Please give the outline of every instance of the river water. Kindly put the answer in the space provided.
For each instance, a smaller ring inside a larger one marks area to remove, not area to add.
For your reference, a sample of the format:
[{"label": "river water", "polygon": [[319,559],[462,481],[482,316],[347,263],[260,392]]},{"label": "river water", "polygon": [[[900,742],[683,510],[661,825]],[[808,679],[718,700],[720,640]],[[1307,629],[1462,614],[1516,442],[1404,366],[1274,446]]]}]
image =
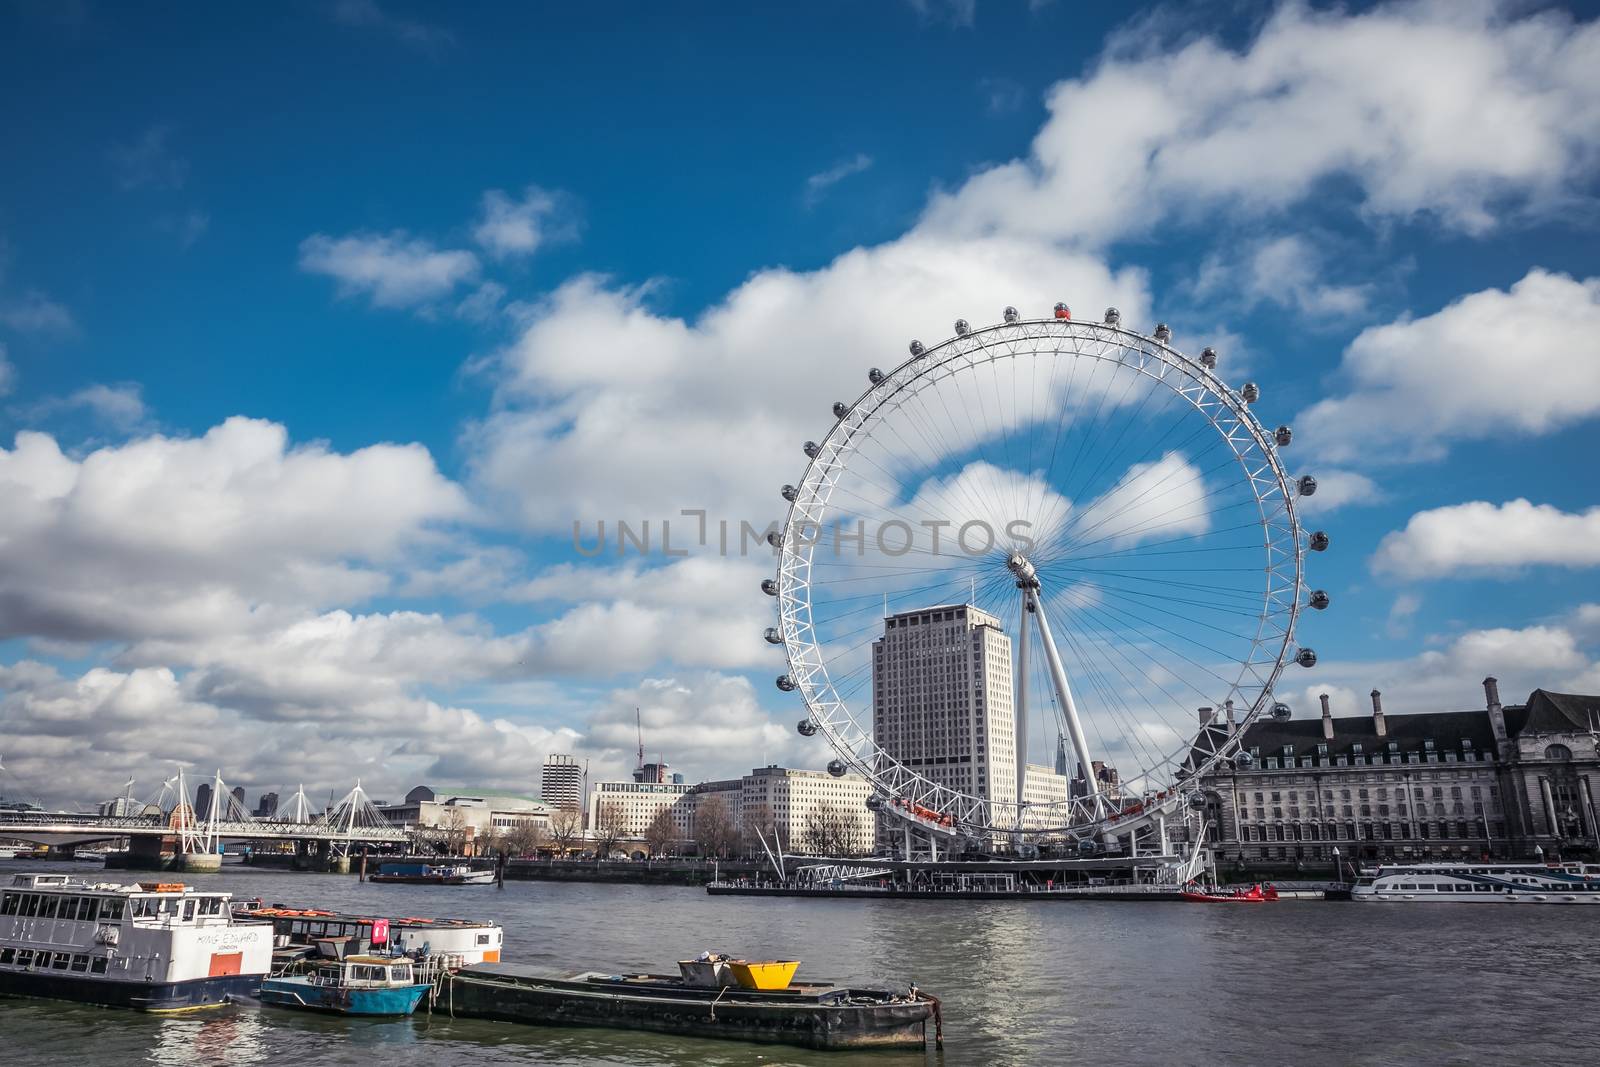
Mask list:
[{"label": "river water", "polygon": [[[856,1065],[1077,1063],[1106,1067],[1135,1064],[1518,1064],[1596,1062],[1600,993],[1600,909],[1501,905],[1374,905],[1287,901],[1256,907],[1100,902],[942,902],[713,898],[689,888],[519,882],[496,888],[361,885],[354,877],[229,869],[215,876],[188,876],[189,883],[301,906],[368,912],[494,918],[506,927],[506,959],[558,970],[674,971],[676,960],[709,948],[746,956],[801,958],[800,978],[870,985],[916,983],[944,1001],[944,1053],[833,1053],[648,1034],[523,1026],[422,1015],[409,1020],[358,1021],[244,1005],[168,1018],[42,1001],[0,1000],[0,1065],[228,1064],[496,1065]],[[69,869],[97,878],[94,868],[31,863],[25,869]],[[23,866],[0,862],[0,880]]]}]

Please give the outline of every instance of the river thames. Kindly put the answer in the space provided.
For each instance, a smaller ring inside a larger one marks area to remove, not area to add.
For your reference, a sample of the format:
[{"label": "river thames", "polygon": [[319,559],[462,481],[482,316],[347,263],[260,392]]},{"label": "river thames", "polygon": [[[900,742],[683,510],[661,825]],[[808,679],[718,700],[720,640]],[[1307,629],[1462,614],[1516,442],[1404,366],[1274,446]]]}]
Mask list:
[{"label": "river thames", "polygon": [[[711,898],[698,889],[528,882],[481,888],[361,885],[354,877],[229,869],[214,876],[187,876],[191,884],[289,904],[400,915],[450,915],[496,919],[506,927],[506,959],[556,970],[675,971],[675,960],[706,950],[802,959],[800,978],[874,985],[916,983],[944,1001],[946,1045],[943,1053],[834,1053],[626,1032],[530,1027],[419,1014],[411,1020],[349,1020],[245,1005],[164,1018],[44,1001],[0,1000],[0,1061],[9,1065],[382,1064],[740,1065],[749,1064],[1016,1064],[1069,1061],[1107,1067],[1136,1064],[1476,1064],[1586,1062],[1595,1058],[1595,1004],[1600,1002],[1600,914],[1589,908],[1489,905],[1378,905],[1287,901],[1256,907],[1107,902],[940,902]],[[102,874],[86,865],[4,863],[0,879],[20,870],[68,870],[95,880]],[[113,870],[111,881],[138,877]]]}]

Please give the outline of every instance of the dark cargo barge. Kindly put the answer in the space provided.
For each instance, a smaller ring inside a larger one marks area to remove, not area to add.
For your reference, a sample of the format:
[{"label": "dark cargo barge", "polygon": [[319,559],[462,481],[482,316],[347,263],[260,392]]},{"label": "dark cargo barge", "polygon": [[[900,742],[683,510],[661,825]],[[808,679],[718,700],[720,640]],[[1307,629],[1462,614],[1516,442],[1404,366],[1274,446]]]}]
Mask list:
[{"label": "dark cargo barge", "polygon": [[932,1019],[935,1040],[943,1045],[938,999],[914,989],[905,994],[797,982],[782,990],[694,987],[674,976],[585,973],[556,978],[519,965],[485,964],[451,974],[432,1009],[462,1016],[538,1025],[590,1026],[794,1045],[823,1050],[858,1048],[923,1048]]}]

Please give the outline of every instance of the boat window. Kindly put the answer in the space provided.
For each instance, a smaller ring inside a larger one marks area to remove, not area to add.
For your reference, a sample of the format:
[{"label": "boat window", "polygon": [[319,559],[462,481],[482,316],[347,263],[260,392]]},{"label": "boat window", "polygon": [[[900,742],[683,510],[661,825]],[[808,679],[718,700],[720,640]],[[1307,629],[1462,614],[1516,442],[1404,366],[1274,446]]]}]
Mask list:
[{"label": "boat window", "polygon": [[16,965],[23,968],[26,968],[32,965],[34,957],[34,951],[26,949],[18,949],[16,955]]},{"label": "boat window", "polygon": [[100,905],[100,921],[109,922],[119,921],[123,918],[124,902],[121,897],[103,898]]},{"label": "boat window", "polygon": [[11,948],[0,949],[0,965],[9,965],[14,963],[15,950]]},{"label": "boat window", "polygon": [[20,903],[20,894],[10,893],[6,893],[0,899],[0,915],[17,915]]},{"label": "boat window", "polygon": [[488,944],[490,941],[490,937],[487,933],[477,935],[477,944],[482,945]]},{"label": "boat window", "polygon": [[101,898],[84,898],[79,917],[80,921],[97,922],[100,916]]},{"label": "boat window", "polygon": [[222,898],[213,896],[201,898],[200,903],[200,913],[203,915],[218,915],[222,913]]},{"label": "boat window", "polygon": [[182,918],[184,922],[192,921],[195,917],[197,902],[193,899],[188,899],[183,902],[183,909]]},{"label": "boat window", "polygon": [[1484,884],[1477,884],[1472,887],[1475,892],[1492,892],[1494,887]]},{"label": "boat window", "polygon": [[1418,888],[1416,884],[1404,884],[1397,887],[1402,891],[1414,891]]},{"label": "boat window", "polygon": [[20,906],[19,914],[26,917],[32,917],[36,916],[40,897],[36,894],[23,894],[23,899]]},{"label": "boat window", "polygon": [[102,974],[106,973],[108,964],[108,959],[104,957],[95,957],[91,962],[91,972],[97,974]]},{"label": "boat window", "polygon": [[71,970],[77,972],[88,972],[89,958],[87,954],[76,954],[72,957],[71,966]]},{"label": "boat window", "polygon": [[57,970],[64,970],[68,969],[71,959],[71,955],[65,952],[56,954],[51,964],[51,968]]}]

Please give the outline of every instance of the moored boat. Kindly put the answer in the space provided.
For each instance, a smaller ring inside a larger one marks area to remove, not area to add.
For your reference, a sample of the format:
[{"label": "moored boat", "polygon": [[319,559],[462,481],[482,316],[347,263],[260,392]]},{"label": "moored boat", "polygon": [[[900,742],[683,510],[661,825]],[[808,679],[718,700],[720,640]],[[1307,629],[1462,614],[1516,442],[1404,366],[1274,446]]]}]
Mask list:
[{"label": "moored boat", "polygon": [[403,1016],[413,1014],[421,998],[431,987],[428,983],[416,981],[412,961],[404,957],[356,955],[336,961],[319,963],[309,974],[271,977],[264,980],[259,995],[263,1003],[282,1007],[329,1012],[338,1014]]},{"label": "moored boat", "polygon": [[1374,872],[1365,873],[1350,890],[1352,901],[1387,903],[1505,903],[1569,905],[1600,905],[1600,864],[1575,862],[1543,864],[1485,863],[1430,863],[1403,865],[1383,865]]},{"label": "moored boat", "polygon": [[230,910],[228,893],[199,892],[180,883],[93,883],[64,874],[17,874],[0,894],[0,993],[160,1011],[210,1007],[256,993],[271,964],[272,934],[270,926],[235,919]]},{"label": "moored boat", "polygon": [[319,942],[332,940],[344,942],[350,953],[385,952],[447,958],[459,966],[499,961],[503,947],[504,933],[500,925],[489,921],[453,918],[433,918],[418,916],[393,917],[341,914],[325,910],[292,908],[253,901],[236,905],[235,914],[240,918],[271,923],[276,948],[285,955],[297,952],[307,955],[315,951]]},{"label": "moored boat", "polygon": [[369,876],[369,881],[379,883],[449,885],[482,884],[493,884],[495,877],[493,870],[476,870],[465,864],[434,865],[422,863],[386,863],[381,865],[378,872]]},{"label": "moored boat", "polygon": [[1257,904],[1277,901],[1279,897],[1277,889],[1271,885],[1256,884],[1249,889],[1235,889],[1229,892],[1223,892],[1219,889],[1206,889],[1193,882],[1183,888],[1181,895],[1183,900],[1191,902],[1244,904]]},{"label": "moored boat", "polygon": [[[440,1000],[449,999],[454,1015],[538,1025],[589,1026],[794,1045],[818,1049],[925,1047],[931,1020],[935,1042],[942,1042],[939,1000],[913,987],[907,992],[861,989],[828,984],[790,983],[780,990],[694,982],[679,976],[588,972],[556,977],[518,965],[496,964],[463,969],[448,976]],[[795,961],[772,961],[787,969]]]}]

